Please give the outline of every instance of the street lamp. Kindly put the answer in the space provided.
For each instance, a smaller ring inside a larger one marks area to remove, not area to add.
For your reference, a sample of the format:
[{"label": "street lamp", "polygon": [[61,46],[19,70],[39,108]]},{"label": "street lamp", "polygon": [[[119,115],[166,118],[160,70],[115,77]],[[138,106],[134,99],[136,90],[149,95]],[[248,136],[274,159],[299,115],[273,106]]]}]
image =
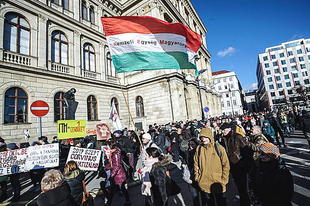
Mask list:
[{"label": "street lamp", "polygon": [[196,78],[196,82],[197,80],[198,87],[200,98],[201,113],[202,115],[202,121],[205,121],[205,117],[203,108],[202,99],[200,88],[199,79],[199,75],[206,71],[206,69],[201,69],[199,72],[197,77]]},{"label": "street lamp", "polygon": [[228,84],[228,90],[230,94],[230,98],[232,109],[232,115],[234,115],[233,102],[232,98],[232,94],[230,86],[230,84]]}]

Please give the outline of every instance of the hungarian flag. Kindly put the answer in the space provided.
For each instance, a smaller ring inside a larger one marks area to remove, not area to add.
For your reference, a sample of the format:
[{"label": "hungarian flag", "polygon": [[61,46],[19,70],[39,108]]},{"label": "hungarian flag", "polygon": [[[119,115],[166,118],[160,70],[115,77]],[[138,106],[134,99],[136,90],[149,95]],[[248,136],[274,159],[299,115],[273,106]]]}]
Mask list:
[{"label": "hungarian flag", "polygon": [[152,17],[144,16],[122,16],[120,17],[102,17],[101,19],[106,37],[108,42],[114,66],[117,72],[121,73],[142,70],[176,69],[196,69],[195,60],[197,55],[196,54],[201,45],[201,36],[182,24],[180,23],[169,23]]}]

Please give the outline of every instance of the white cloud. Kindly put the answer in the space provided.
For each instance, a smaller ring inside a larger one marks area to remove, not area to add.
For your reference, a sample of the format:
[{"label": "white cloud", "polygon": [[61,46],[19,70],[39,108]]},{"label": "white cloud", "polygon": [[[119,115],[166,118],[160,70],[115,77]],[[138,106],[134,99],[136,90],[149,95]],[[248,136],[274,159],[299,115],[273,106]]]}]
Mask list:
[{"label": "white cloud", "polygon": [[237,50],[236,49],[232,47],[229,47],[225,49],[218,52],[217,55],[221,57],[231,56],[235,53],[236,53]]},{"label": "white cloud", "polygon": [[256,89],[257,89],[258,84],[257,83],[253,83],[251,84],[246,86],[242,89],[246,92],[248,91],[252,91]]}]

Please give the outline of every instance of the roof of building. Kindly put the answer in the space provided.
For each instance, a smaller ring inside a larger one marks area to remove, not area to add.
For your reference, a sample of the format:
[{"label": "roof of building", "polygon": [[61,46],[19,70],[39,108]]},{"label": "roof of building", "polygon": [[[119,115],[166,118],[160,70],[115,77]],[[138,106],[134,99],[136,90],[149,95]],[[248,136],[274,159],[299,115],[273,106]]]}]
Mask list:
[{"label": "roof of building", "polygon": [[226,70],[222,70],[220,71],[212,72],[212,74],[213,76],[222,74],[226,73],[230,73],[231,72]]}]

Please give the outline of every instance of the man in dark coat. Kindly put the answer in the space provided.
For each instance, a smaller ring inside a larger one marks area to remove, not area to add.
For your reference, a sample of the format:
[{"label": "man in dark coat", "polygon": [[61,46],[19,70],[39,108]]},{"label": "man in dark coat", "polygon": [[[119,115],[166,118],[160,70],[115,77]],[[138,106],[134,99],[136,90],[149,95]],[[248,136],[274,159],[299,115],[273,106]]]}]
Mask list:
[{"label": "man in dark coat", "polygon": [[300,119],[300,125],[302,130],[304,134],[307,139],[309,145],[310,147],[310,116],[308,112],[309,111],[303,110],[302,113],[302,117]]},{"label": "man in dark coat", "polygon": [[274,128],[275,132],[275,137],[278,145],[281,147],[281,146],[278,135],[279,134],[282,140],[283,146],[286,147],[284,136],[283,130],[279,119],[276,113],[272,114],[272,116],[270,120],[270,125]]}]

